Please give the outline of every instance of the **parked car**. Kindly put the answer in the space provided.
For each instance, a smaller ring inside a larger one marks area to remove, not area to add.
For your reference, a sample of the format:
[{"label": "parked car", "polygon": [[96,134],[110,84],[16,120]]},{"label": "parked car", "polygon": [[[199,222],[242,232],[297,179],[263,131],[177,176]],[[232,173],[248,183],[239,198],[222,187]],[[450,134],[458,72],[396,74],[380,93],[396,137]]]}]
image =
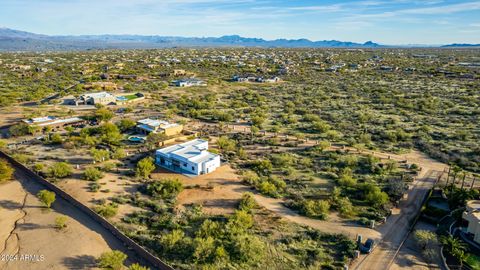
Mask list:
[{"label": "parked car", "polygon": [[361,244],[360,247],[360,251],[363,253],[367,253],[367,254],[372,252],[373,248],[374,248],[375,242],[373,239],[370,238],[366,240],[365,244]]}]

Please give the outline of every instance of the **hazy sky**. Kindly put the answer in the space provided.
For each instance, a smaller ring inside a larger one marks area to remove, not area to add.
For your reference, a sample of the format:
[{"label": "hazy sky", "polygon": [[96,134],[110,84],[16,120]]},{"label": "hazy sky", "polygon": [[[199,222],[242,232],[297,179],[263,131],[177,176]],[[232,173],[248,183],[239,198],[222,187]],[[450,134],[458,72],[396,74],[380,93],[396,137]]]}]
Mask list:
[{"label": "hazy sky", "polygon": [[364,42],[370,40],[387,44],[435,44],[461,42],[472,43],[480,43],[480,1],[426,0],[366,0],[362,1],[266,0],[33,0],[0,0],[0,26],[43,34],[59,35],[72,34],[130,34],[184,36],[217,36],[235,34],[247,37],[259,37],[268,39],[283,38],[306,38],[314,40],[334,39],[347,41]]}]

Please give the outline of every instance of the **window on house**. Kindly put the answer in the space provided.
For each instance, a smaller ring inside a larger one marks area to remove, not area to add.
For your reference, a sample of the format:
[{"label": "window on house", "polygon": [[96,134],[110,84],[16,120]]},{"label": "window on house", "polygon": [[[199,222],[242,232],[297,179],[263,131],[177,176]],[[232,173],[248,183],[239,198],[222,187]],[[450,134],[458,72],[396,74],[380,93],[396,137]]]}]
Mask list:
[{"label": "window on house", "polygon": [[184,163],[183,166],[186,167],[187,167],[187,163]]},{"label": "window on house", "polygon": [[192,168],[192,171],[194,171],[194,166],[190,167]]}]

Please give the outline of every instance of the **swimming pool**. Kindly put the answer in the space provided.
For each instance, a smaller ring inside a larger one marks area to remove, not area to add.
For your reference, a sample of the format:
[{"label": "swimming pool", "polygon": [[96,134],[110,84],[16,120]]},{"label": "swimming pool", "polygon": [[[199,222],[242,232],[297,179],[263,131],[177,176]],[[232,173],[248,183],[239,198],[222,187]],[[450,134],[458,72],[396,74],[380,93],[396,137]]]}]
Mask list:
[{"label": "swimming pool", "polygon": [[137,136],[132,136],[128,137],[128,140],[132,142],[143,142],[147,139],[145,137]]}]

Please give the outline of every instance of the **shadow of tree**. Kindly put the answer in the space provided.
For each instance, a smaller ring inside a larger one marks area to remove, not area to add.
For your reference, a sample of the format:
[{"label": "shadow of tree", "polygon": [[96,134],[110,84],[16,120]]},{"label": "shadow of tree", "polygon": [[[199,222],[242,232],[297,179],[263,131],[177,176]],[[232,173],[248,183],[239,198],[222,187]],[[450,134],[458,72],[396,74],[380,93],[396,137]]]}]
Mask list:
[{"label": "shadow of tree", "polygon": [[64,258],[63,261],[63,265],[67,267],[68,269],[77,270],[91,269],[95,267],[97,263],[95,257],[90,255],[79,255],[77,256]]},{"label": "shadow of tree", "polygon": [[22,230],[32,230],[46,228],[50,228],[52,227],[44,226],[34,223],[20,223],[22,224],[18,224],[17,227]]},{"label": "shadow of tree", "polygon": [[1,207],[8,210],[13,210],[22,208],[22,204],[21,203],[10,200],[1,200],[0,203],[0,207]]}]

